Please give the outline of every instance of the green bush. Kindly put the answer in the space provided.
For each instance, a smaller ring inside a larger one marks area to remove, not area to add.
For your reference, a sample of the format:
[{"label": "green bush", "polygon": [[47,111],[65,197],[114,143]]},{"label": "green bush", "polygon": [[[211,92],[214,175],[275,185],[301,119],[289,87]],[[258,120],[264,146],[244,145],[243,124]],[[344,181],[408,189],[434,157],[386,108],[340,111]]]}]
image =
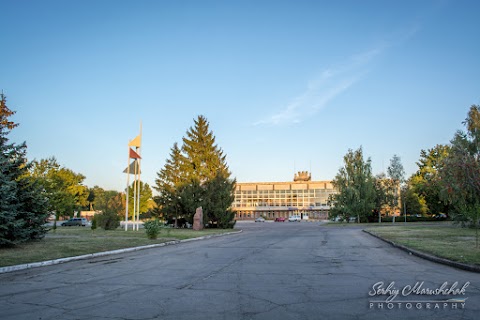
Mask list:
[{"label": "green bush", "polygon": [[97,229],[97,215],[95,214],[92,219],[91,224],[91,229],[92,231],[96,229]]},{"label": "green bush", "polygon": [[[432,217],[424,216],[420,217],[412,216],[407,216],[407,222],[424,222],[437,221],[441,221]],[[388,222],[392,222],[393,218],[392,216],[387,216],[389,217],[382,217],[381,221],[386,223]],[[395,216],[395,222],[403,222],[405,221],[405,217],[403,216]]]},{"label": "green bush", "polygon": [[97,222],[98,226],[99,226],[105,230],[113,230],[119,227],[120,225],[120,218],[115,212],[107,211],[107,212],[97,215]]},{"label": "green bush", "polygon": [[159,232],[160,234],[160,229],[162,225],[158,219],[153,219],[155,220],[150,220],[145,222],[144,225],[145,230],[148,238],[151,239],[157,239]]}]

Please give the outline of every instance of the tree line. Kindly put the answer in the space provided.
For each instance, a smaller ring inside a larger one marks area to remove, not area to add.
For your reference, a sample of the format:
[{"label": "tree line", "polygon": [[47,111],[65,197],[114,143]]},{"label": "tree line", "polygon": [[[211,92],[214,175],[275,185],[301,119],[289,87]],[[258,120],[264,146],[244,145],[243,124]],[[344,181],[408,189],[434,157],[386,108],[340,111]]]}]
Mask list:
[{"label": "tree line", "polygon": [[[105,227],[110,224],[113,218],[113,226],[118,225],[121,215],[125,210],[125,193],[103,189],[97,186],[90,188],[84,185],[85,176],[59,164],[56,158],[52,157],[47,159],[29,161],[26,156],[27,146],[25,142],[18,144],[9,141],[9,133],[19,125],[9,119],[16,113],[7,106],[7,97],[1,92],[0,97],[0,247],[11,246],[31,240],[42,239],[49,230],[45,225],[46,221],[52,217],[56,219],[73,217],[75,213],[84,210],[96,211],[109,218],[99,217],[99,225]],[[142,183],[140,186],[142,191],[141,209],[145,212],[153,208],[152,191],[148,184]],[[128,195],[133,198],[133,194]],[[133,208],[129,211],[133,213]]]},{"label": "tree line", "polygon": [[480,212],[480,106],[472,105],[463,124],[467,131],[458,130],[448,145],[439,144],[428,150],[421,150],[416,172],[406,180],[404,176],[404,170],[399,156],[394,155],[387,170],[387,174],[372,175],[371,158],[364,159],[362,148],[351,150],[344,156],[344,164],[332,181],[338,193],[330,196],[329,202],[332,206],[329,214],[331,218],[339,217],[349,222],[353,218],[359,222],[381,221],[382,217],[398,212],[402,215],[416,215],[424,217],[436,217],[449,218],[462,224],[478,228]]},{"label": "tree line", "polygon": [[[0,100],[0,246],[11,246],[27,241],[43,238],[48,230],[44,223],[51,217],[57,219],[70,217],[82,210],[99,212],[100,227],[115,228],[124,216],[127,195],[129,199],[130,220],[133,212],[133,183],[128,193],[106,190],[98,186],[90,188],[84,185],[85,176],[61,165],[55,157],[30,161],[26,157],[27,143],[16,144],[9,141],[8,134],[19,125],[9,119],[16,113],[8,108],[6,96],[2,93]],[[196,208],[202,207],[204,212],[204,224],[224,228],[233,227],[233,213],[230,208],[233,201],[235,181],[230,178],[231,174],[226,163],[226,157],[223,152],[215,143],[215,138],[205,117],[199,116],[194,122],[195,126],[188,130],[181,149],[175,142],[172,152],[163,169],[158,172],[155,187],[159,195],[153,198],[151,186],[140,181],[140,212],[142,218],[161,217],[166,220],[181,219],[192,223]]]},{"label": "tree line", "polygon": [[[329,197],[330,217],[339,217],[347,221],[353,218],[358,222],[381,221],[382,217],[399,212],[407,215],[418,214],[422,216],[444,215],[465,225],[478,226],[480,214],[480,106],[472,105],[464,122],[467,131],[458,131],[448,145],[438,145],[428,150],[421,150],[417,171],[407,179],[399,156],[394,155],[385,174],[373,175],[370,158],[365,159],[362,148],[348,151],[344,158],[344,165],[332,180],[337,192]],[[130,197],[129,205],[133,205],[133,186],[128,195],[122,192],[105,190],[97,186],[89,188],[84,185],[85,176],[60,165],[55,158],[28,161],[26,154],[27,145],[11,143],[8,138],[9,133],[18,125],[9,119],[15,112],[7,108],[6,97],[1,93],[0,101],[0,246],[14,245],[25,241],[42,238],[48,230],[44,224],[47,218],[52,215],[66,218],[81,210],[88,210],[101,212],[114,218],[114,227],[125,213],[126,196]],[[226,228],[234,226],[234,212],[230,209],[234,199],[235,180],[231,176],[223,150],[217,145],[207,119],[200,115],[182,138],[182,144],[174,143],[164,167],[157,172],[154,188],[159,194],[154,197],[148,184],[141,182],[140,213],[145,217],[155,217],[170,221],[182,220],[191,223],[196,209],[202,206],[205,225]]]}]

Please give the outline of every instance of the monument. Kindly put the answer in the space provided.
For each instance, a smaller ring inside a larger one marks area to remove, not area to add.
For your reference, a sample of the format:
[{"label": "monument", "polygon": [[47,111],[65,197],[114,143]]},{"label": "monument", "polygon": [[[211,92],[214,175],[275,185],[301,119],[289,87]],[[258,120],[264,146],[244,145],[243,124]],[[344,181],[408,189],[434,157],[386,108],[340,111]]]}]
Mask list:
[{"label": "monument", "polygon": [[194,216],[193,226],[193,230],[202,230],[204,226],[203,225],[203,212],[202,207],[198,207]]}]

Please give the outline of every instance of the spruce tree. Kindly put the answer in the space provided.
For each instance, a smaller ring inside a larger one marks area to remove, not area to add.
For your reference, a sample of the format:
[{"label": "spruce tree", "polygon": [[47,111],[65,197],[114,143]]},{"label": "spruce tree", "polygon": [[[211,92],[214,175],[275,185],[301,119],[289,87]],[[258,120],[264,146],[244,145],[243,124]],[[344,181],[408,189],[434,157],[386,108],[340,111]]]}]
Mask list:
[{"label": "spruce tree", "polygon": [[177,193],[183,179],[181,171],[181,151],[176,142],[171,149],[170,157],[166,162],[165,166],[157,174],[157,179],[155,180],[156,186],[153,188],[160,194],[154,199],[163,214],[167,218],[171,218],[181,213],[180,210],[180,205]]},{"label": "spruce tree", "polygon": [[26,143],[19,144],[9,143],[8,134],[18,125],[9,119],[15,112],[10,110],[6,104],[6,98],[3,92],[0,96],[0,247],[5,246],[10,246],[30,240],[42,238],[48,230],[44,225],[48,214],[48,201],[43,192],[43,188],[35,179],[28,175],[28,171],[31,165],[27,162],[26,155]]},{"label": "spruce tree", "polygon": [[214,134],[209,128],[209,124],[207,120],[204,116],[200,115],[194,122],[195,125],[188,130],[186,135],[183,139],[182,151],[183,155],[182,167],[187,183],[192,186],[194,193],[190,192],[190,199],[195,199],[195,202],[189,206],[189,210],[201,206],[204,208],[204,223],[212,222],[220,227],[226,227],[233,218],[233,214],[229,209],[233,201],[233,194],[235,182],[230,180],[230,172],[226,163],[226,156],[216,143]]},{"label": "spruce tree", "polygon": [[195,126],[187,131],[186,137],[183,138],[183,144],[182,148],[183,156],[183,168],[186,180],[192,181],[196,180],[202,185],[208,181],[214,179],[217,174],[222,173],[226,178],[230,178],[230,173],[226,164],[226,157],[221,149],[216,145],[214,135],[209,129],[209,124],[207,120],[204,116],[200,115],[194,122]]},{"label": "spruce tree", "polygon": [[183,144],[180,150],[176,142],[171,150],[170,158],[157,175],[156,185],[155,189],[159,192],[156,202],[167,217],[185,217],[189,222],[193,222],[193,216],[197,207],[203,207],[205,223],[212,222],[221,227],[228,227],[233,218],[233,213],[229,209],[233,201],[233,192],[235,185],[235,181],[229,178],[231,174],[226,163],[226,157],[223,152],[215,143],[215,138],[207,120],[203,115],[194,120],[194,126],[189,128],[183,140]]}]

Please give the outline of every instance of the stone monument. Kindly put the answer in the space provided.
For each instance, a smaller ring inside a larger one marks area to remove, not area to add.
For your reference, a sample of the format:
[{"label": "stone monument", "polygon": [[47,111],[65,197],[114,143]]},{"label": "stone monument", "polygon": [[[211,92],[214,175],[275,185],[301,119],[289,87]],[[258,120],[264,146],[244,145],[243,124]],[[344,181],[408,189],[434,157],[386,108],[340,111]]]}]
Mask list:
[{"label": "stone monument", "polygon": [[202,230],[204,226],[203,225],[203,212],[202,207],[198,207],[194,216],[193,226],[193,230]]}]

